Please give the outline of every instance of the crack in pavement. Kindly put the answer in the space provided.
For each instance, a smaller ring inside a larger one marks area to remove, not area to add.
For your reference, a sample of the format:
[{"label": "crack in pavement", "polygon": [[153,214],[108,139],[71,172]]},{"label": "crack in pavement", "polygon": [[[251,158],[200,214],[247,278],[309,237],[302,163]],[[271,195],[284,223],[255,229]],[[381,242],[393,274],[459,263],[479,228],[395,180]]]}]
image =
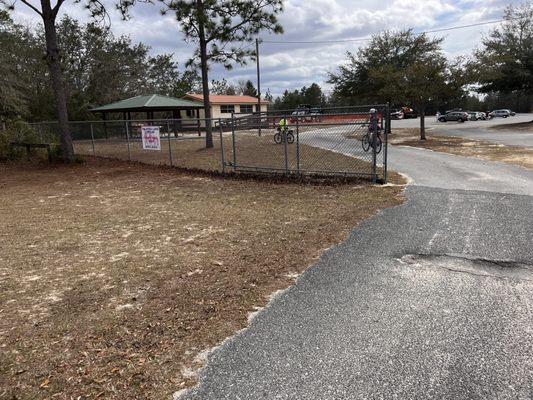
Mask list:
[{"label": "crack in pavement", "polygon": [[461,254],[438,254],[419,253],[415,254],[407,254],[398,259],[399,261],[410,265],[442,268],[452,272],[463,273],[480,277],[488,277],[500,279],[513,279],[527,281],[533,281],[533,266],[519,262],[506,260],[494,260],[481,257],[473,257]]}]

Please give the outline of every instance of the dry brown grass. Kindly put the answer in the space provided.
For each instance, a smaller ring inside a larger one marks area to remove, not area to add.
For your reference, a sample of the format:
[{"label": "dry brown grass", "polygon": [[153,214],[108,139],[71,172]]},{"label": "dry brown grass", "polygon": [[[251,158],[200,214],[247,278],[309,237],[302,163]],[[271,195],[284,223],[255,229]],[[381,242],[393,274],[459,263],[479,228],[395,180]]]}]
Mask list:
[{"label": "dry brown grass", "polygon": [[436,151],[463,156],[473,157],[490,161],[495,161],[520,166],[529,169],[533,169],[533,150],[514,146],[508,146],[501,144],[458,137],[433,135],[430,131],[426,133],[427,140],[421,141],[418,135],[418,129],[395,129],[388,142],[392,144],[424,148]]},{"label": "dry brown grass", "polygon": [[323,249],[343,240],[351,229],[383,208],[401,204],[401,187],[381,187],[365,185],[319,186],[219,178],[179,173],[172,170],[115,161],[89,160],[87,164],[69,167],[0,165],[0,351],[0,398],[4,399],[166,399],[174,392],[195,383],[193,369],[202,363],[196,356],[247,325],[247,314],[266,304],[268,295],[277,290],[285,288],[317,258]]}]

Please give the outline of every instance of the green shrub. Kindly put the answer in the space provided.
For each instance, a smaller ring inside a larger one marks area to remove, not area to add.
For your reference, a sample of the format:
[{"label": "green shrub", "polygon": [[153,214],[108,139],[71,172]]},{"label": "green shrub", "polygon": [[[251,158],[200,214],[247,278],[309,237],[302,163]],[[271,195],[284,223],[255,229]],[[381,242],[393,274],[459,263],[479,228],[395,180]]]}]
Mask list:
[{"label": "green shrub", "polygon": [[18,142],[24,142],[37,143],[41,142],[37,133],[34,128],[27,123],[19,120],[10,122],[7,125],[7,129],[0,130],[0,158],[8,158],[12,159],[24,157],[26,152],[25,148],[15,147],[11,147],[9,143]]},{"label": "green shrub", "polygon": [[[55,162],[63,162],[63,154],[57,133],[53,130],[47,129],[42,130],[42,125],[39,132],[29,124],[21,120],[7,122],[7,129],[0,130],[0,159],[17,159],[26,157],[27,153],[25,147],[13,147],[9,145],[12,143],[39,143],[50,144],[50,161]],[[47,157],[46,150],[37,149],[34,153]],[[80,156],[76,154],[75,163],[83,163],[84,159]]]}]

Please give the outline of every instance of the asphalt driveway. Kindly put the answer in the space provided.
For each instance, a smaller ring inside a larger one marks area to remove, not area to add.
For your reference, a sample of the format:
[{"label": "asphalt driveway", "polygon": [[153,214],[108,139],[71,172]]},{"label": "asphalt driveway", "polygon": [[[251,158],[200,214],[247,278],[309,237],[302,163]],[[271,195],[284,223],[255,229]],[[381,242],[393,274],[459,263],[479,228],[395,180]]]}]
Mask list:
[{"label": "asphalt driveway", "polygon": [[288,290],[280,295],[252,321],[250,327],[228,341],[210,355],[198,387],[183,395],[187,399],[455,399],[532,399],[533,390],[533,172],[520,168],[417,149],[391,148],[390,166],[414,178],[406,191],[406,204],[386,210],[354,230],[346,242],[328,251]]}]

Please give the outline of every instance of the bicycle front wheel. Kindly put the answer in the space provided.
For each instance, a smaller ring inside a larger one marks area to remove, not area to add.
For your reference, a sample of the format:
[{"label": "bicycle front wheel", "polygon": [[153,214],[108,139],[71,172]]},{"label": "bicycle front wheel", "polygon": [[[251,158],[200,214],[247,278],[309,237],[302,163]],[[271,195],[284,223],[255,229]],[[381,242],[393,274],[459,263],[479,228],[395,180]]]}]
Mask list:
[{"label": "bicycle front wheel", "polygon": [[368,152],[370,148],[370,139],[368,135],[369,134],[364,134],[362,138],[362,147],[365,152]]},{"label": "bicycle front wheel", "polygon": [[274,141],[276,144],[280,144],[282,141],[282,136],[280,132],[277,132],[274,136]]},{"label": "bicycle front wheel", "polygon": [[376,154],[379,154],[381,152],[382,148],[382,141],[380,137],[378,136],[376,140]]},{"label": "bicycle front wheel", "polygon": [[287,143],[291,144],[294,143],[294,134],[290,132],[288,132],[287,135]]}]

